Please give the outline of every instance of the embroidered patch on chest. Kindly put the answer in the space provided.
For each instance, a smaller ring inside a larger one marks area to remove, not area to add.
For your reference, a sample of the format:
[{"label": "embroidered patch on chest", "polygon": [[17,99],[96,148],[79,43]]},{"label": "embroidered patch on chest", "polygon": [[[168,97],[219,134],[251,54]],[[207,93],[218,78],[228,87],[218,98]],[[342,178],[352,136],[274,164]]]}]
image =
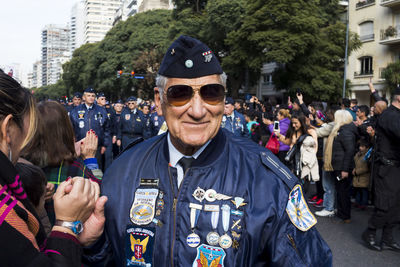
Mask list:
[{"label": "embroidered patch on chest", "polygon": [[146,228],[140,227],[128,226],[126,232],[126,266],[142,266],[149,267],[153,266],[153,254],[155,234],[155,228],[147,227]]}]

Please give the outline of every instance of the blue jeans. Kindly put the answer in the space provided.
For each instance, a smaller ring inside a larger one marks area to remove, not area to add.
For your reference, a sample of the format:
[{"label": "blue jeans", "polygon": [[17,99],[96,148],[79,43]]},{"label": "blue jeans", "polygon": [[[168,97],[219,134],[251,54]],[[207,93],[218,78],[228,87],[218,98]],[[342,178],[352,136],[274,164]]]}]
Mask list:
[{"label": "blue jeans", "polygon": [[336,191],[335,186],[335,173],[333,172],[329,172],[323,171],[322,176],[322,183],[324,191],[323,202],[324,208],[329,211],[333,211],[334,210],[335,200]]}]

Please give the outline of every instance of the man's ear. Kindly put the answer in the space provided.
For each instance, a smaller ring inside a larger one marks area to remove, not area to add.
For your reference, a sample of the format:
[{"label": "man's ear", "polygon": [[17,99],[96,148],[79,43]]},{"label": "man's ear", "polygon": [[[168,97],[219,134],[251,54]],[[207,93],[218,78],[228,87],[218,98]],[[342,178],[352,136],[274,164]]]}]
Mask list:
[{"label": "man's ear", "polygon": [[157,114],[160,116],[163,116],[162,108],[161,107],[161,103],[160,92],[158,87],[154,87],[154,100],[156,107]]}]

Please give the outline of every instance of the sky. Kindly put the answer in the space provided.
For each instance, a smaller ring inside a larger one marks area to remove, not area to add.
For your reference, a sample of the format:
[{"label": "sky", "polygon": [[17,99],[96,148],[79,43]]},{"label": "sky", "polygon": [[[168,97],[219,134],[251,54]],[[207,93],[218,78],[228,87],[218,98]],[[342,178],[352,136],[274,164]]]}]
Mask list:
[{"label": "sky", "polygon": [[72,7],[78,0],[0,0],[0,65],[10,65],[14,63],[20,63],[24,69],[31,70],[33,63],[41,58],[41,30],[48,24],[57,24],[66,25],[70,20],[70,15]]}]

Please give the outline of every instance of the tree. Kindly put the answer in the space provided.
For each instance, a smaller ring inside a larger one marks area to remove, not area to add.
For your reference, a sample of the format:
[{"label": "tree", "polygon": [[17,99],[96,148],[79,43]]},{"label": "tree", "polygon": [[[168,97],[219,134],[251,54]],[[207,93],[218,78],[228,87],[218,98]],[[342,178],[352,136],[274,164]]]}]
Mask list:
[{"label": "tree", "polygon": [[387,86],[390,90],[392,92],[399,86],[400,82],[400,61],[396,61],[387,65],[387,66],[383,72],[382,75],[385,80],[385,82]]},{"label": "tree", "polygon": [[38,100],[53,99],[51,100],[65,99],[65,96],[69,97],[68,96],[67,92],[67,88],[63,80],[59,80],[56,84],[49,85],[40,87],[41,88],[34,88],[32,89],[34,93],[35,98]]},{"label": "tree", "polygon": [[[168,31],[171,19],[171,11],[167,10],[155,10],[137,14],[126,21],[120,22],[111,29],[102,41],[96,44],[83,46],[75,51],[72,60],[64,65],[64,73],[63,77],[69,87],[80,91],[88,86],[92,86],[98,91],[102,91],[107,95],[113,99],[124,97],[134,94],[132,90],[140,89],[150,94],[154,84],[154,76],[162,57],[170,42],[168,39]],[[139,80],[133,79],[128,75],[117,78],[117,70],[122,70],[126,73],[133,71],[137,73],[146,75],[146,80]],[[147,59],[143,61],[143,55],[152,55]]]}]

